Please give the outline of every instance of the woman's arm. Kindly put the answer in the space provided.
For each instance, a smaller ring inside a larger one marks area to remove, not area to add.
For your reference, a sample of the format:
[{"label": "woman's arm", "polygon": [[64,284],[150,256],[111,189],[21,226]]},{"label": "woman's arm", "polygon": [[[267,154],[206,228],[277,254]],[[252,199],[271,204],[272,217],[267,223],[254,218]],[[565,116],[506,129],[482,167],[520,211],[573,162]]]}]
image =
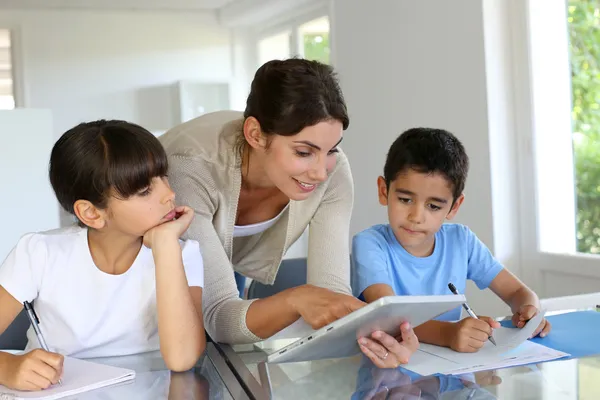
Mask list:
[{"label": "woman's arm", "polygon": [[179,200],[195,210],[195,216],[185,236],[199,242],[203,257],[205,269],[205,290],[203,298],[203,309],[206,328],[213,341],[229,343],[250,343],[259,341],[272,335],[291,324],[301,316],[314,327],[319,327],[365,305],[355,298],[310,285],[289,289],[278,294],[264,299],[247,301],[240,299],[236,285],[232,266],[212,221],[217,208],[216,201],[211,194],[218,190],[210,180],[194,171],[205,171],[209,167],[200,162],[183,157],[175,156],[170,158],[170,183]]},{"label": "woman's arm", "polygon": [[349,227],[353,205],[354,189],[351,171],[346,156],[340,152],[336,166],[330,177],[326,192],[317,210],[310,223],[309,234],[307,282],[316,286],[327,288],[339,293],[351,294],[350,279]]}]

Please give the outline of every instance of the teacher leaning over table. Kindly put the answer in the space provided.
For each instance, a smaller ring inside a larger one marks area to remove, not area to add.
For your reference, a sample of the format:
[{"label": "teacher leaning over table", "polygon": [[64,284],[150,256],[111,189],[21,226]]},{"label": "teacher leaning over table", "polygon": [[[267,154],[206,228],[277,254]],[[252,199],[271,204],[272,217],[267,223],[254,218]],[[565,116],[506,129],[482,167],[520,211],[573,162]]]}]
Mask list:
[{"label": "teacher leaning over table", "polygon": [[[314,328],[319,328],[365,305],[350,295],[349,226],[353,202],[353,183],[348,160],[339,147],[349,120],[343,95],[333,69],[316,61],[290,59],[269,61],[258,69],[253,80],[244,113],[226,111],[207,114],[175,127],[160,138],[169,156],[169,178],[179,202],[194,208],[196,215],[186,235],[200,243],[205,265],[205,289],[203,301],[206,329],[214,340],[229,343],[255,342],[271,336],[301,317]],[[234,272],[272,285],[284,254],[308,226],[309,232],[307,284],[285,290],[266,298],[255,300],[240,299]],[[405,325],[398,340],[380,331],[368,339],[362,351],[382,367],[394,367],[406,361],[419,345],[411,327]],[[374,355],[386,353],[382,358]]]}]

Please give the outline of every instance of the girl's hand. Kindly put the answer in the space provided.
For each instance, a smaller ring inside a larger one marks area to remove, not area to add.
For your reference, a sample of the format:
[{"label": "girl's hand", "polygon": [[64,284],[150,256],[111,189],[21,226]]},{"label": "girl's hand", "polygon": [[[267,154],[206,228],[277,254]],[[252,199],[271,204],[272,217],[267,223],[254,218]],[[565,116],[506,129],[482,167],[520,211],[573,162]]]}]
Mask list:
[{"label": "girl's hand", "polygon": [[150,248],[159,241],[164,240],[179,239],[188,229],[194,217],[194,211],[192,208],[185,206],[180,206],[175,208],[175,219],[161,224],[147,231],[144,236],[144,245],[149,248]]}]

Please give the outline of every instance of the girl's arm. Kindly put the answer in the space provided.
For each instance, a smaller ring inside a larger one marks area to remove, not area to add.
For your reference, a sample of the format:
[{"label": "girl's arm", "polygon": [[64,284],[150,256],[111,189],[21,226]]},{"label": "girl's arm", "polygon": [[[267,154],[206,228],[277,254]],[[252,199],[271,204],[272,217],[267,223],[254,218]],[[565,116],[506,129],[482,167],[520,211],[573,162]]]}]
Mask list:
[{"label": "girl's arm", "polygon": [[[155,264],[158,325],[161,351],[164,361],[169,369],[175,371],[186,371],[194,366],[204,351],[206,343],[202,314],[202,288],[198,286],[190,286],[186,274],[179,237],[187,228],[193,217],[193,210],[188,207],[180,207],[176,210],[180,215],[177,220],[160,225],[144,235],[144,243],[152,249]],[[197,263],[191,263],[190,268],[198,268],[201,277],[203,265],[199,248],[195,245]]]},{"label": "girl's arm", "polygon": [[[19,356],[0,351],[0,384],[13,389],[20,390],[40,390],[45,389],[57,383],[62,373],[63,359],[61,355],[54,353],[50,353],[40,349],[36,349],[28,353]],[[17,316],[24,306],[17,300],[0,285],[0,335],[4,332]]]}]

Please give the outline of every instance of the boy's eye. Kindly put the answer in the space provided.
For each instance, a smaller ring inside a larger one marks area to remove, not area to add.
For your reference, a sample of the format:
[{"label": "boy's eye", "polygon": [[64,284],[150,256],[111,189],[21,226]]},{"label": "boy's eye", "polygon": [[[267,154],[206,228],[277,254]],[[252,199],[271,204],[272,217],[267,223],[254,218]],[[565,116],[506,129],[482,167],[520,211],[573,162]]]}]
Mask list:
[{"label": "boy's eye", "polygon": [[409,198],[399,197],[398,200],[402,203],[407,204],[411,202],[411,199]]},{"label": "boy's eye", "polygon": [[441,207],[433,204],[429,204],[429,208],[434,211],[437,211],[441,209]]}]

